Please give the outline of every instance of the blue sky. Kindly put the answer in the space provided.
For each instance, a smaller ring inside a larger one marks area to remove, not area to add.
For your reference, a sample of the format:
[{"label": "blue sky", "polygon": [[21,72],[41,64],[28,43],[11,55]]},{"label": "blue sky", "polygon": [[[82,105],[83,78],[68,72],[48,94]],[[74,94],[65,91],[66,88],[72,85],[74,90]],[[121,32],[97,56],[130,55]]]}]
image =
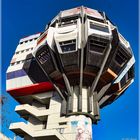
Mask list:
[{"label": "blue sky", "polygon": [[135,81],[128,89],[122,97],[117,100],[117,101],[101,110],[101,120],[97,125],[93,126],[93,139],[98,140],[125,140],[138,139],[138,1],[126,0],[64,0],[6,0],[2,0],[2,76],[2,92],[7,98],[3,110],[3,114],[5,118],[2,129],[3,133],[12,138],[14,134],[8,129],[8,125],[12,122],[17,122],[23,120],[13,111],[17,103],[12,97],[7,94],[5,90],[6,86],[5,81],[5,74],[11,58],[15,51],[17,45],[20,38],[39,32],[44,30],[45,26],[59,11],[83,5],[84,6],[102,11],[104,11],[108,16],[117,26],[120,32],[130,43],[134,53],[136,60],[135,71]]}]

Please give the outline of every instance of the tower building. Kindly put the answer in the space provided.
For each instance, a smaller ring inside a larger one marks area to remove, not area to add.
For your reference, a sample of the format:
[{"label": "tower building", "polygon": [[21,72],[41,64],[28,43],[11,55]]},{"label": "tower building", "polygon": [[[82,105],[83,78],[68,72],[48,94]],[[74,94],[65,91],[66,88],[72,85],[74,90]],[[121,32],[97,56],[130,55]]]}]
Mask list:
[{"label": "tower building", "polygon": [[129,42],[119,33],[118,29],[104,13],[96,10],[81,6],[73,9],[62,11],[48,24],[43,32],[20,39],[18,46],[7,70],[7,92],[16,100],[21,104],[15,107],[15,111],[28,122],[26,123],[22,122],[12,123],[9,128],[13,132],[26,140],[81,140],[92,140],[92,124],[97,124],[100,119],[100,109],[110,104],[119,98],[131,84],[134,79],[134,66],[135,60]]}]

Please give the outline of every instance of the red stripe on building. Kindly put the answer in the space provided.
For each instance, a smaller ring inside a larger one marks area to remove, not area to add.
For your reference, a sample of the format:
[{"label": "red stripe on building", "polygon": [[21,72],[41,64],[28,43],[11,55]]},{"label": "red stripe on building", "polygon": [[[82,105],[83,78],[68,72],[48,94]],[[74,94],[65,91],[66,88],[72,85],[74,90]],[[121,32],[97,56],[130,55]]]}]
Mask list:
[{"label": "red stripe on building", "polygon": [[38,83],[31,85],[19,88],[15,88],[13,89],[7,90],[8,94],[9,92],[11,96],[22,96],[31,95],[36,93],[40,93],[48,91],[54,90],[54,89],[53,85],[49,82],[41,82],[43,83]]},{"label": "red stripe on building", "polygon": [[37,46],[39,44],[46,38],[47,34],[45,34],[39,41],[38,39]]}]

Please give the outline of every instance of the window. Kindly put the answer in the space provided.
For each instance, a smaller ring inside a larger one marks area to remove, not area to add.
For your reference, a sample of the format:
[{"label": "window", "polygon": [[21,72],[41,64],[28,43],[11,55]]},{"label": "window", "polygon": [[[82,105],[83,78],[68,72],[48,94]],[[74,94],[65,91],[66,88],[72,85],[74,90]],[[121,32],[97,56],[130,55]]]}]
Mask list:
[{"label": "window", "polygon": [[63,134],[64,132],[64,128],[60,128],[60,134]]},{"label": "window", "polygon": [[18,52],[15,53],[18,54],[19,54],[19,50]]},{"label": "window", "polygon": [[126,82],[126,78],[127,78],[125,74],[124,76],[121,80],[120,82],[121,86],[121,87],[125,86]]},{"label": "window", "polygon": [[15,65],[15,63],[11,63],[11,66]]},{"label": "window", "polygon": [[125,53],[124,55],[123,52],[119,50],[118,51],[115,57],[116,62],[120,65],[123,66],[127,60],[126,55],[125,57]]},{"label": "window", "polygon": [[68,41],[60,42],[60,45],[62,52],[70,52],[76,50],[76,40],[70,40]]},{"label": "window", "polygon": [[29,41],[27,40],[24,42],[27,43]]},{"label": "window", "polygon": [[59,125],[67,125],[67,122],[59,122]]},{"label": "window", "polygon": [[31,42],[33,39],[28,40]]},{"label": "window", "polygon": [[47,50],[45,50],[41,52],[37,57],[40,63],[43,64],[47,61],[49,60],[50,56],[50,55]]},{"label": "window", "polygon": [[95,24],[91,22],[90,23],[90,28],[96,30],[104,32],[109,33],[109,31],[108,26],[104,26]]},{"label": "window", "polygon": [[68,17],[70,18],[65,18],[61,19],[60,24],[59,22],[58,27],[62,27],[72,25],[77,24],[77,21],[78,17],[70,17],[72,18]]},{"label": "window", "polygon": [[64,132],[64,128],[57,128],[56,130],[61,134],[65,133]]},{"label": "window", "polygon": [[17,61],[16,64],[20,64],[20,61]]},{"label": "window", "polygon": [[91,39],[90,42],[90,51],[92,51],[100,53],[104,53],[105,48],[108,46],[108,43],[102,40]]},{"label": "window", "polygon": [[134,76],[134,65],[129,69],[128,74],[128,79],[130,79],[134,78],[135,74]]},{"label": "window", "polygon": [[28,49],[26,49],[26,52],[30,50]]},{"label": "window", "polygon": [[24,61],[26,60],[22,60],[22,63],[26,62]]},{"label": "window", "polygon": [[61,27],[73,25],[77,23],[77,20],[72,20],[70,21],[62,22],[57,25],[60,27]]},{"label": "window", "polygon": [[20,52],[23,53],[25,51],[23,50]]},{"label": "window", "polygon": [[20,44],[23,44],[23,42],[20,42]]},{"label": "window", "polygon": [[87,17],[88,19],[93,20],[99,22],[104,23],[106,22],[102,19],[94,17],[88,15]]}]

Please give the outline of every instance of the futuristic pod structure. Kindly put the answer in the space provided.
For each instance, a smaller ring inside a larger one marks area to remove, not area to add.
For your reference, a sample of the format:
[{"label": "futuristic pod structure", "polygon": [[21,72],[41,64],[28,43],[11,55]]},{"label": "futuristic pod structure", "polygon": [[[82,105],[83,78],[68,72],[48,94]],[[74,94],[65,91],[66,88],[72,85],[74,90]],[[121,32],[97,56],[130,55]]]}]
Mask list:
[{"label": "futuristic pod structure", "polygon": [[100,109],[112,103],[124,93],[124,92],[134,80],[134,67],[135,59],[129,43],[119,32],[117,27],[112,23],[105,13],[82,6],[71,9],[62,11],[47,25],[44,32],[29,36],[25,38],[21,39],[10,64],[7,71],[7,90],[21,105],[16,106],[15,110],[20,116],[27,120],[27,124],[22,122],[18,123],[12,123],[9,128],[17,135],[24,137],[25,140],[47,140],[45,139],[54,140],[80,140],[78,139],[88,140],[92,140],[92,124],[97,124],[100,119]]}]

